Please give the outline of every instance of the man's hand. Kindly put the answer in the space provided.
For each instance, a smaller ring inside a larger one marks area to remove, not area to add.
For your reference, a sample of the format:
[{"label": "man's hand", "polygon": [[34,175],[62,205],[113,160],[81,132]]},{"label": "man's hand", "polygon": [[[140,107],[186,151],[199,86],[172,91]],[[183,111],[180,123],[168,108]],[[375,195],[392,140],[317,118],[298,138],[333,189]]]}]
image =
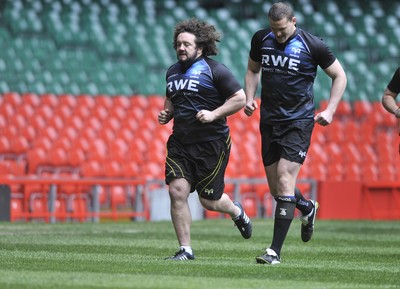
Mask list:
[{"label": "man's hand", "polygon": [[317,123],[323,126],[327,126],[328,125],[332,122],[333,118],[333,115],[329,112],[326,110],[323,111],[317,114],[314,118],[315,123]]},{"label": "man's hand", "polygon": [[197,120],[204,124],[213,122],[216,118],[214,113],[210,111],[206,110],[200,110],[196,115]]},{"label": "man's hand", "polygon": [[246,103],[246,105],[244,109],[244,113],[248,116],[251,116],[253,113],[258,107],[258,105],[256,101],[254,99],[253,101]]},{"label": "man's hand", "polygon": [[160,111],[160,113],[158,115],[158,122],[161,124],[166,124],[172,119],[171,112],[170,113],[169,109],[167,109]]}]

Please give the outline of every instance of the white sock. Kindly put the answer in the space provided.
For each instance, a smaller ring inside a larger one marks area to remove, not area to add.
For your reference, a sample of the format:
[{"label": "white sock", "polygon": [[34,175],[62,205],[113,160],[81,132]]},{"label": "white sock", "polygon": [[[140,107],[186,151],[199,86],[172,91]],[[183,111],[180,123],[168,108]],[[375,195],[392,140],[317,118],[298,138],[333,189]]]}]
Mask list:
[{"label": "white sock", "polygon": [[186,252],[187,252],[192,255],[193,253],[191,246],[180,246],[181,251],[182,249]]},{"label": "white sock", "polygon": [[[237,220],[235,219],[238,219],[242,212],[242,210],[238,207],[240,212],[239,213],[238,215],[231,219]],[[235,206],[237,207],[236,204]]]}]

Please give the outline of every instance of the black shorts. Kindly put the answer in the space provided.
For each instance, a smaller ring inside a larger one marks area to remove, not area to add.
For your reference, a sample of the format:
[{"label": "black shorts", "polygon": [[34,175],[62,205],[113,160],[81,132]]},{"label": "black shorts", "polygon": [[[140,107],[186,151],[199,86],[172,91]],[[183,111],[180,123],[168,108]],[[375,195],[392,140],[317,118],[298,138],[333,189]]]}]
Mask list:
[{"label": "black shorts", "polygon": [[172,179],[179,178],[184,178],[191,183],[191,192],[196,191],[203,198],[213,200],[219,200],[223,194],[225,186],[224,179],[225,172],[229,159],[231,144],[231,138],[229,134],[226,138],[199,143],[189,144],[183,144],[172,135],[167,142],[167,153],[165,171],[165,180],[168,185]]},{"label": "black shorts", "polygon": [[287,159],[287,160],[301,164],[305,161],[306,155],[309,148],[312,133],[314,126],[314,120],[301,120],[289,124],[281,125],[272,125],[260,124],[263,165],[268,166],[276,162],[281,158]]}]

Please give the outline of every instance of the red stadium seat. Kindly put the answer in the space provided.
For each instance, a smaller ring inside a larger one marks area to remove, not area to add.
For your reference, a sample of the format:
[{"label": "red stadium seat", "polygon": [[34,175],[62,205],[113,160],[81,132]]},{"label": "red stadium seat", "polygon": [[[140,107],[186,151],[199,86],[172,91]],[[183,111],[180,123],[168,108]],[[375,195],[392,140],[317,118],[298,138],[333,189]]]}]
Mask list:
[{"label": "red stadium seat", "polygon": [[9,125],[5,127],[1,130],[1,135],[6,137],[10,140],[18,136],[18,127],[16,125],[12,124]]},{"label": "red stadium seat", "polygon": [[46,122],[51,119],[54,115],[53,107],[52,107],[48,104],[45,103],[36,109],[36,116],[41,116]]},{"label": "red stadium seat", "polygon": [[139,164],[137,162],[133,161],[130,161],[122,163],[122,176],[128,178],[134,178],[139,176],[141,172],[141,168]]},{"label": "red stadium seat", "polygon": [[99,130],[97,134],[97,136],[105,142],[107,143],[112,142],[116,138],[114,130],[113,130],[109,128],[104,128],[100,130]]},{"label": "red stadium seat", "polygon": [[35,116],[35,109],[31,104],[27,103],[22,103],[16,110],[16,114],[22,116],[26,122],[26,120],[29,120]]},{"label": "red stadium seat", "polygon": [[13,153],[18,154],[26,154],[30,147],[29,141],[23,136],[17,136],[11,140],[11,148]]},{"label": "red stadium seat", "polygon": [[11,144],[9,138],[5,136],[0,136],[0,154],[7,154],[12,152],[11,148]]},{"label": "red stadium seat", "polygon": [[374,150],[372,145],[367,143],[362,143],[364,144],[359,144],[357,147],[359,152],[362,157],[361,161],[363,165],[374,166],[378,163],[378,157],[375,151]]},{"label": "red stadium seat", "polygon": [[104,120],[108,118],[109,115],[108,110],[109,112],[109,108],[102,106],[99,104],[97,104],[92,110],[91,116],[92,114],[95,117],[100,120]]},{"label": "red stadium seat", "polygon": [[61,104],[55,108],[54,111],[54,115],[60,117],[63,121],[64,122],[70,118],[72,117],[73,113],[73,108],[72,108],[67,104]]},{"label": "red stadium seat", "polygon": [[132,109],[137,108],[140,110],[144,111],[148,106],[148,104],[147,97],[143,95],[135,95],[131,97],[131,105]]},{"label": "red stadium seat", "polygon": [[102,95],[96,95],[94,98],[96,105],[96,107],[102,107],[107,110],[109,110],[113,105],[113,100],[111,96],[100,94]]},{"label": "red stadium seat", "polygon": [[125,143],[129,143],[129,142],[133,141],[134,137],[134,133],[129,129],[124,127],[120,129],[116,132],[116,137],[125,141]]},{"label": "red stadium seat", "polygon": [[30,199],[30,205],[29,203],[30,209],[30,214],[29,214],[32,219],[43,219],[47,221],[49,220],[48,200],[47,199],[46,194],[40,193],[32,193]]},{"label": "red stadium seat", "polygon": [[346,163],[359,164],[361,163],[363,156],[360,154],[359,147],[355,145],[352,143],[347,143],[341,146],[341,151],[344,156],[345,154],[345,159]]},{"label": "red stadium seat", "polygon": [[[7,119],[4,115],[0,114],[0,131],[5,127],[6,127],[8,123]],[[0,102],[0,106],[1,108],[1,104]]]},{"label": "red stadium seat", "polygon": [[42,165],[49,165],[49,161],[48,157],[47,152],[48,151],[43,148],[36,148],[29,150],[27,154],[28,168],[28,173],[32,174],[36,174],[37,172],[38,167]]},{"label": "red stadium seat", "polygon": [[356,118],[357,119],[367,118],[372,111],[372,106],[371,102],[362,100],[355,100],[353,103],[353,107],[354,115]]},{"label": "red stadium seat", "polygon": [[7,92],[3,94],[4,103],[8,103],[15,107],[19,106],[22,102],[22,98],[20,94],[15,92]]},{"label": "red stadium seat", "polygon": [[68,152],[68,157],[69,163],[71,166],[78,167],[86,160],[86,156],[83,149],[77,148],[71,148]]},{"label": "red stadium seat", "polygon": [[86,120],[91,114],[91,108],[89,107],[84,106],[81,104],[76,104],[78,105],[74,108],[73,113],[74,115],[79,117],[82,120]]},{"label": "red stadium seat", "polygon": [[329,177],[328,176],[328,169],[326,164],[324,164],[316,162],[317,163],[307,164],[305,165],[309,166],[309,176],[314,179],[321,181],[329,180],[331,178]]},{"label": "red stadium seat", "polygon": [[129,98],[125,96],[116,96],[112,98],[112,99],[114,103],[114,107],[119,107],[125,109],[123,110],[127,110],[131,107],[131,103],[130,98]]},{"label": "red stadium seat", "polygon": [[58,221],[59,220],[62,221],[62,222],[67,220],[68,215],[67,200],[65,196],[58,196],[55,202],[55,208],[54,215]]},{"label": "red stadium seat", "polygon": [[91,116],[86,119],[85,124],[86,128],[84,129],[91,128],[95,130],[96,132],[103,128],[103,124],[102,124],[101,120],[94,116]]},{"label": "red stadium seat", "polygon": [[241,196],[241,203],[247,215],[251,218],[255,218],[259,215],[258,212],[258,202],[257,198],[255,194],[246,194]]},{"label": "red stadium seat", "polygon": [[108,114],[110,118],[115,118],[121,121],[125,119],[127,116],[129,112],[129,108],[127,108],[120,106],[114,105],[108,112]]},{"label": "red stadium seat", "polygon": [[85,194],[75,194],[71,196],[71,208],[70,206],[71,211],[70,216],[74,219],[78,220],[82,222],[86,220],[90,217],[89,204],[89,197]]},{"label": "red stadium seat", "polygon": [[76,107],[77,103],[77,101],[76,97],[70,94],[62,94],[58,96],[60,105],[65,105],[72,109]]},{"label": "red stadium seat", "polygon": [[354,163],[347,163],[344,167],[343,180],[350,181],[361,181],[362,177],[361,172],[362,174],[360,166]]},{"label": "red stadium seat", "polygon": [[126,205],[128,201],[128,197],[124,187],[122,186],[110,186],[111,204],[111,206],[115,206]]},{"label": "red stadium seat", "polygon": [[60,138],[64,138],[69,140],[71,143],[75,141],[79,136],[79,130],[72,126],[66,126],[68,127],[63,127],[65,128],[61,131],[60,132]]},{"label": "red stadium seat", "polygon": [[25,212],[23,204],[23,198],[19,198],[13,197],[11,199],[11,213],[10,211],[11,217],[11,222],[13,222],[19,219],[21,219],[25,217]]},{"label": "red stadium seat", "polygon": [[51,139],[49,137],[45,136],[41,136],[41,137],[36,138],[33,143],[32,148],[35,149],[42,149],[46,151],[46,152],[52,149],[53,145],[53,143]]},{"label": "red stadium seat", "polygon": [[77,138],[72,142],[72,146],[76,149],[79,149],[83,151],[85,153],[89,152],[91,147],[90,142],[92,138],[91,137],[87,138],[83,136]]},{"label": "red stadium seat", "polygon": [[59,138],[54,140],[53,143],[53,149],[57,148],[61,148],[66,151],[72,148],[72,143],[70,139],[66,136],[60,136]]},{"label": "red stadium seat", "polygon": [[148,180],[159,179],[163,179],[165,170],[164,164],[162,164],[154,162],[147,162],[143,164],[142,165],[142,169],[141,174],[144,178]]},{"label": "red stadium seat", "polygon": [[59,99],[58,98],[55,94],[50,93],[46,93],[41,95],[40,94],[41,104],[41,105],[45,105],[50,107],[53,108],[57,107],[59,103]]},{"label": "red stadium seat", "polygon": [[48,152],[48,155],[50,164],[56,167],[66,166],[69,165],[69,161],[67,152],[64,148],[60,147],[56,147],[54,148]]},{"label": "red stadium seat", "polygon": [[97,136],[97,132],[94,128],[90,127],[86,127],[86,128],[80,131],[80,138],[84,139],[88,142],[89,146],[93,141],[94,140],[98,138]]},{"label": "red stadium seat", "polygon": [[72,115],[70,118],[64,119],[64,125],[65,127],[69,127],[69,126],[74,128],[78,131],[80,131],[84,129],[85,127],[84,123],[81,117],[77,115]]},{"label": "red stadium seat", "polygon": [[325,128],[326,137],[326,141],[329,142],[339,144],[343,142],[344,142],[345,138],[344,131],[344,122],[338,119],[335,119],[330,125]]},{"label": "red stadium seat", "polygon": [[48,137],[51,141],[55,141],[59,136],[59,130],[57,128],[50,126],[48,126],[41,131],[41,135],[39,136]]},{"label": "red stadium seat", "polygon": [[103,128],[107,128],[112,130],[117,133],[120,129],[122,125],[122,121],[116,117],[112,116],[111,116],[107,118],[107,121],[103,123]]},{"label": "red stadium seat", "polygon": [[359,122],[357,120],[351,119],[347,121],[346,121],[344,125],[345,135],[345,142],[347,143],[351,143],[355,144],[362,143],[360,140],[360,130]]},{"label": "red stadium seat", "polygon": [[34,141],[37,135],[37,133],[33,125],[29,124],[23,127],[19,128],[19,132],[21,136],[25,137],[28,141],[30,143]]},{"label": "red stadium seat", "polygon": [[367,182],[374,181],[378,181],[379,177],[379,172],[378,168],[374,165],[369,164],[365,164],[361,166],[361,177],[362,181]]},{"label": "red stadium seat", "polygon": [[327,176],[329,181],[342,181],[343,179],[344,170],[344,166],[339,163],[332,163],[327,166]]},{"label": "red stadium seat", "polygon": [[351,103],[346,100],[341,100],[338,105],[337,108],[335,115],[336,117],[336,115],[340,117],[350,117],[352,114],[352,108]]},{"label": "red stadium seat", "polygon": [[26,104],[33,108],[37,107],[41,104],[41,100],[39,96],[37,94],[29,92],[30,93],[24,93],[20,96],[22,96],[22,103]]},{"label": "red stadium seat", "polygon": [[338,163],[341,164],[343,163],[344,157],[341,150],[340,146],[337,143],[331,142],[325,148],[326,153],[329,157],[329,162],[333,163],[334,164]]},{"label": "red stadium seat", "polygon": [[46,121],[44,117],[40,115],[35,115],[30,121],[30,123],[35,129],[38,134],[42,129],[46,127]]},{"label": "red stadium seat", "polygon": [[6,102],[0,105],[0,114],[6,118],[7,119],[11,117],[15,114],[16,109],[9,103],[6,103]]},{"label": "red stadium seat", "polygon": [[390,163],[386,163],[382,164],[382,163],[378,165],[379,171],[379,180],[382,181],[397,181],[398,179],[397,171],[394,165]]},{"label": "red stadium seat", "polygon": [[165,97],[163,97],[159,95],[150,95],[147,97],[148,103],[148,108],[150,108],[159,110],[159,111],[163,109],[165,100]]},{"label": "red stadium seat", "polygon": [[81,174],[84,177],[98,177],[103,175],[103,169],[100,163],[101,162],[99,162],[95,160],[88,160],[83,163],[80,168]]},{"label": "red stadium seat", "polygon": [[94,108],[96,104],[94,97],[89,95],[83,94],[81,95],[76,96],[77,100],[77,106],[80,107],[86,107],[90,109]]},{"label": "red stadium seat", "polygon": [[112,160],[108,161],[104,161],[102,166],[104,171],[104,175],[107,177],[116,178],[120,177],[123,175],[122,168],[119,162]]}]

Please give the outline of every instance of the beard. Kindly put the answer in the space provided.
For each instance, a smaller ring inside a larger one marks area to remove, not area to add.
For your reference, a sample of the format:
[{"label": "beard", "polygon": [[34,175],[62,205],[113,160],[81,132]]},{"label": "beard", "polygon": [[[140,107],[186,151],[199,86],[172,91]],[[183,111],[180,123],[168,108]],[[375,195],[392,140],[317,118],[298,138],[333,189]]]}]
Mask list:
[{"label": "beard", "polygon": [[[180,64],[187,68],[188,67],[194,62],[197,57],[197,49],[196,49],[192,56],[191,56],[186,53],[180,54],[179,53],[177,57]],[[180,55],[184,55],[187,57],[183,59],[181,59]]]}]

